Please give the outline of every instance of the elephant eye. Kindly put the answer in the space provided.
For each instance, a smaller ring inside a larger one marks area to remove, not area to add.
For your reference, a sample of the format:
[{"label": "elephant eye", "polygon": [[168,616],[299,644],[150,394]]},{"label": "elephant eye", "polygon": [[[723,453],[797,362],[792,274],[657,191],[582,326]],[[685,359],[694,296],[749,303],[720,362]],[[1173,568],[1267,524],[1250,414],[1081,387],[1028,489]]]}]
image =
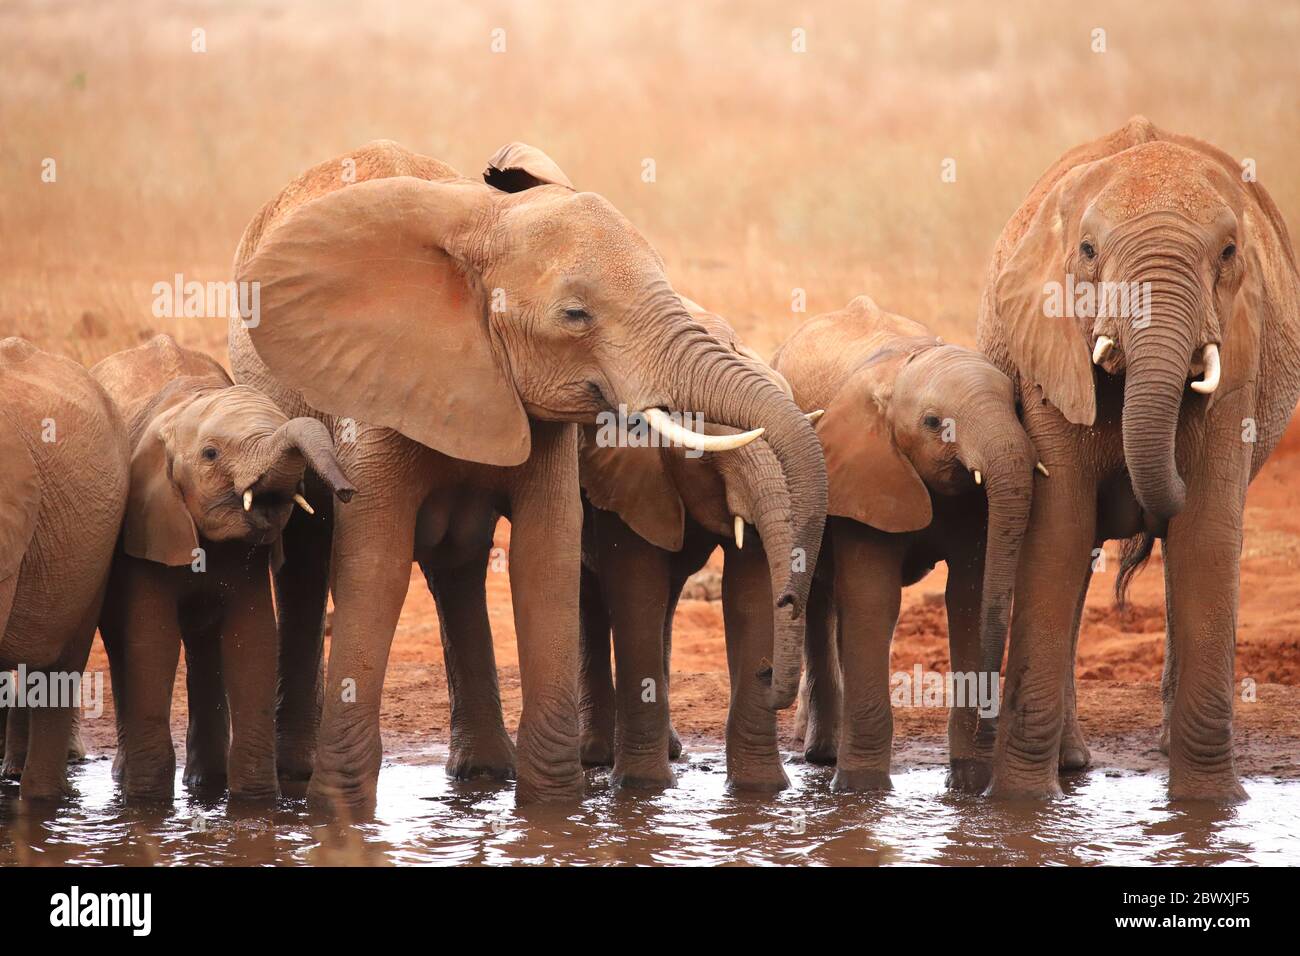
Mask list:
[{"label": "elephant eye", "polygon": [[209,445],[203,448],[201,452],[202,458],[207,461],[215,461],[218,457],[219,453],[217,447]]},{"label": "elephant eye", "polygon": [[1097,254],[1096,248],[1092,241],[1088,240],[1081,241],[1079,248],[1082,255],[1089,260],[1095,259]]},{"label": "elephant eye", "polygon": [[941,424],[941,422],[938,416],[931,414],[927,414],[923,420],[923,424],[928,428],[932,430],[938,430]]},{"label": "elephant eye", "polygon": [[570,307],[563,310],[564,314],[567,319],[577,322],[588,322],[592,321],[592,315],[582,307]]},{"label": "elephant eye", "polygon": [[1236,252],[1236,248],[1235,243],[1229,242],[1224,248],[1221,253],[1221,260],[1226,263],[1232,260]]}]

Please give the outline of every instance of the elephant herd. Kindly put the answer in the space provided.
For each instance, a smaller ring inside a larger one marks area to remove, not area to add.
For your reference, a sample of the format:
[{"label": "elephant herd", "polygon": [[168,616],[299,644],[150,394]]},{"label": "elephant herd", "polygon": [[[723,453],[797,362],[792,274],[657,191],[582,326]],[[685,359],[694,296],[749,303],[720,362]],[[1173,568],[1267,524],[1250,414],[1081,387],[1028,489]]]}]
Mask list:
[{"label": "elephant herd", "polygon": [[[769,363],[740,343],[727,321],[674,292],[658,254],[606,199],[578,191],[547,155],[517,142],[498,151],[479,180],[383,140],[304,172],[257,213],[235,252],[235,281],[258,290],[261,312],[229,319],[230,369],[163,336],[85,368],[13,338],[0,342],[0,668],[52,675],[83,670],[97,628],[109,657],[119,740],[113,771],[128,800],[171,800],[176,772],[169,714],[181,647],[185,647],[189,721],[184,782],[246,799],[270,799],[293,783],[325,806],[370,804],[381,764],[380,709],[387,659],[415,560],[437,604],[451,703],[449,774],[516,779],[519,803],[580,797],[586,765],[608,765],[623,788],[669,787],[680,744],[669,717],[672,616],[684,584],[720,545],[730,705],[726,728],[727,780],[736,789],[774,791],[786,787],[775,718],[797,700],[806,758],[835,765],[836,791],[888,788],[892,730],[889,655],[902,589],[944,561],[952,670],[979,692],[950,706],[950,787],[1010,799],[1059,794],[1058,772],[1090,761],[1076,713],[1073,664],[1084,600],[1101,542],[1124,539],[1121,588],[1161,538],[1167,600],[1163,746],[1171,798],[1241,799],[1232,753],[1233,665],[1245,489],[1281,436],[1300,393],[1300,280],[1284,220],[1267,193],[1224,152],[1136,117],[1120,129],[1066,153],[1035,184],[996,242],[978,317],[978,351],[943,343],[919,323],[884,311],[864,295],[797,328]],[[63,797],[77,708],[67,701],[8,710],[3,765],[26,799]],[[523,702],[515,741],[504,724],[484,585],[499,518],[510,520],[509,571]],[[323,654],[327,599],[334,601],[329,659]]]}]

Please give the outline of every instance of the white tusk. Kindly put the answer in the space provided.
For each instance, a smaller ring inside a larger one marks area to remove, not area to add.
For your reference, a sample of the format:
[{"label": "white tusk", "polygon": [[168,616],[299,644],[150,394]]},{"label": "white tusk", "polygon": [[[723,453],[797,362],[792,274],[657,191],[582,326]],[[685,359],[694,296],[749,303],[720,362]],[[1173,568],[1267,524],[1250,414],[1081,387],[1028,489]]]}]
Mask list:
[{"label": "white tusk", "polygon": [[1099,336],[1094,347],[1092,358],[1093,364],[1100,364],[1113,345],[1113,340],[1106,336]]},{"label": "white tusk", "polygon": [[982,475],[979,469],[975,469],[973,473],[975,483],[977,486],[982,485]]},{"label": "white tusk", "polygon": [[818,421],[825,413],[825,409],[819,409],[808,413],[805,416],[808,422],[812,424]]},{"label": "white tusk", "polygon": [[1044,464],[1039,460],[1034,468],[1039,472],[1045,477],[1050,477],[1050,473]]},{"label": "white tusk", "polygon": [[293,501],[299,505],[307,514],[311,515],[315,514],[314,510],[302,494],[295,493],[293,496]]},{"label": "white tusk", "polygon": [[253,494],[251,490],[246,490],[243,494],[243,508],[245,512],[250,512],[253,501]]},{"label": "white tusk", "polygon": [[1203,357],[1205,365],[1205,371],[1202,380],[1191,382],[1191,388],[1195,391],[1202,394],[1211,394],[1216,390],[1220,382],[1221,372],[1220,355],[1216,344],[1211,343],[1204,346]]},{"label": "white tusk", "polygon": [[744,531],[745,521],[738,515],[734,515],[734,538],[738,549],[743,549],[744,537]]},{"label": "white tusk", "polygon": [[658,408],[647,408],[642,413],[658,434],[672,442],[690,449],[708,452],[717,452],[737,449],[746,445],[764,434],[765,428],[760,428],[732,435],[706,435],[691,430],[673,421],[669,414]]}]

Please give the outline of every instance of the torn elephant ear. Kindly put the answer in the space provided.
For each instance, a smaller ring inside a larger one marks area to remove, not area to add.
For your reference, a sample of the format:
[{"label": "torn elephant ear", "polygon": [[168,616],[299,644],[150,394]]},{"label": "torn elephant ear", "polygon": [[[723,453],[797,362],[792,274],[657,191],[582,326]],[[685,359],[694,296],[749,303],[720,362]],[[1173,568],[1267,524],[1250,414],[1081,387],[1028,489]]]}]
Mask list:
[{"label": "torn elephant ear", "polygon": [[513,193],[543,185],[559,185],[571,190],[575,188],[568,178],[555,162],[539,149],[524,143],[512,142],[502,147],[491,157],[483,174],[484,182],[500,191]]}]

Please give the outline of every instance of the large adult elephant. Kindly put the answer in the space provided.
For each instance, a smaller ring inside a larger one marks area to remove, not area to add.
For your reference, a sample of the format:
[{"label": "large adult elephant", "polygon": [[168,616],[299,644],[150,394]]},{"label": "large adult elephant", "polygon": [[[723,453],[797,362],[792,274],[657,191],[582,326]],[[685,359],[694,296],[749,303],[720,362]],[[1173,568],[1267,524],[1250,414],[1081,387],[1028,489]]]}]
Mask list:
[{"label": "large adult elephant", "polygon": [[[479,679],[456,682],[477,688],[476,700],[453,700],[453,769],[498,768],[508,760],[498,721],[459,722],[458,713],[497,708],[494,663],[481,618],[482,563],[498,513],[512,520],[510,573],[524,697],[518,735],[518,802],[575,798],[582,788],[578,724],[578,595],[581,525],[576,426],[622,406],[663,423],[677,409],[764,436],[801,495],[795,504],[793,545],[816,554],[825,502],[825,469],[813,429],[781,389],[717,341],[686,312],[652,246],[604,198],[574,189],[555,163],[535,148],[512,143],[496,153],[480,181],[384,140],[308,170],[267,204],[247,229],[235,258],[238,280],[260,284],[260,316],[231,322],[231,359],[236,378],[274,395],[289,416],[316,415],[333,428],[345,469],[363,493],[337,514],[297,515],[285,532],[286,562],[276,582],[282,641],[278,765],[289,774],[305,775],[316,750],[309,792],[316,800],[368,803],[380,765],[379,707],[387,656],[417,549],[439,600],[448,668]],[[332,580],[335,608],[317,751],[314,734],[326,579]],[[775,600],[800,615],[811,582],[794,568]],[[799,664],[776,661],[773,693],[794,695]]]},{"label": "large adult elephant", "polygon": [[1166,581],[1167,643],[1164,682],[1171,798],[1243,799],[1232,757],[1233,664],[1245,490],[1282,434],[1300,393],[1300,281],[1285,224],[1271,198],[1228,154],[1197,140],[1161,130],[1137,116],[1119,130],[1065,153],[1042,177],[1004,230],[993,257],[979,317],[979,346],[1018,384],[1026,429],[1053,477],[1037,487],[1019,567],[1004,704],[1001,710],[991,794],[1042,798],[1059,792],[1057,770],[1085,766],[1090,759],[1074,713],[1073,656],[1095,548],[1104,539],[1130,537],[1119,579],[1122,584],[1162,537]]},{"label": "large adult elephant", "polygon": [[0,339],[0,673],[23,667],[28,679],[23,691],[45,687],[53,699],[30,702],[26,708],[0,712],[9,722],[3,741],[5,776],[21,774],[20,795],[26,799],[59,799],[69,791],[66,769],[78,701],[71,699],[88,660],[128,494],[128,450],[126,428],[105,390],[77,362],[45,353],[20,338]]}]

